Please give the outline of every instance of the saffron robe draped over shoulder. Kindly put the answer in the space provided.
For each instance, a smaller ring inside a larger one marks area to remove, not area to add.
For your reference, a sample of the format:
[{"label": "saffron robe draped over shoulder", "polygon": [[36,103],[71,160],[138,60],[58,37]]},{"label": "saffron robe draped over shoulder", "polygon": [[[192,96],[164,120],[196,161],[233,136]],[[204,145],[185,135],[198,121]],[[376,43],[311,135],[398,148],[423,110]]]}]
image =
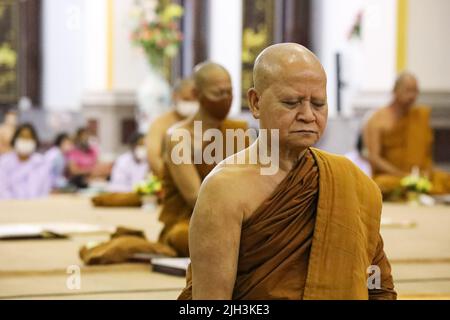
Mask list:
[{"label": "saffron robe draped over shoulder", "polygon": [[[432,151],[433,147],[433,133],[430,124],[430,116],[431,110],[427,107],[420,106],[411,108],[407,114],[395,123],[394,127],[390,130],[382,133],[381,138],[381,156],[397,168],[405,172],[410,172],[414,167],[418,167],[422,173],[428,173],[433,185],[432,193],[438,194],[445,193],[450,193],[450,174],[433,169]],[[373,172],[373,178],[384,194],[388,194],[400,186],[401,177],[389,175],[378,171],[374,167]]]},{"label": "saffron robe draped over shoulder", "polygon": [[[276,188],[272,194],[253,214],[242,226],[238,267],[232,299],[396,299],[393,283],[390,265],[383,251],[383,242],[379,233],[381,210],[381,194],[376,184],[346,158],[334,155],[313,148],[307,153]],[[368,273],[375,264],[380,272],[380,287],[373,289],[368,288]],[[187,285],[178,299],[192,299],[192,273],[190,267],[187,276]]]}]

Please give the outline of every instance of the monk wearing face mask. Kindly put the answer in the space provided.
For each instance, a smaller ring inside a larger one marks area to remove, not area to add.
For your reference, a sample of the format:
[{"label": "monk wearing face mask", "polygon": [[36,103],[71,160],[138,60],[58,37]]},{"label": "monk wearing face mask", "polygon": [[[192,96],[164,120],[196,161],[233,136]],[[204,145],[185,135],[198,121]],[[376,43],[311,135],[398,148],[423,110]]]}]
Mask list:
[{"label": "monk wearing face mask", "polygon": [[163,153],[164,145],[163,143],[166,132],[172,125],[194,115],[198,110],[198,103],[194,95],[194,81],[189,78],[180,80],[175,84],[172,97],[174,109],[160,116],[153,121],[146,136],[146,141],[148,160],[152,173],[160,177],[162,176],[163,166]]},{"label": "monk wearing face mask", "polygon": [[51,179],[50,168],[42,155],[36,152],[39,146],[39,140],[36,132],[34,128],[31,124],[23,124],[18,127],[13,136],[11,143],[12,151],[3,155],[0,159],[0,199],[32,199],[47,196],[51,189]]},{"label": "monk wearing face mask", "polygon": [[[226,119],[232,104],[232,87],[230,75],[223,66],[210,62],[199,64],[195,69],[194,79],[195,83],[194,94],[199,103],[199,110],[194,116],[173,126],[168,130],[164,155],[163,184],[165,195],[159,220],[165,224],[160,236],[160,242],[171,246],[179,256],[188,256],[188,230],[190,217],[193,210],[202,181],[218,163],[206,163],[203,158],[201,163],[194,163],[194,158],[187,162],[179,163],[172,158],[172,151],[182,143],[186,150],[191,150],[192,157],[196,152],[202,152],[208,144],[203,142],[199,143],[201,150],[195,150],[195,139],[201,139],[204,132],[209,129],[219,129],[225,138],[225,129],[242,129],[246,130],[247,126],[244,121],[234,121]],[[195,123],[202,125],[202,132],[194,134]],[[226,143],[224,143],[224,157],[226,156]],[[182,136],[182,140],[175,138]],[[238,152],[235,148],[232,152]]]}]

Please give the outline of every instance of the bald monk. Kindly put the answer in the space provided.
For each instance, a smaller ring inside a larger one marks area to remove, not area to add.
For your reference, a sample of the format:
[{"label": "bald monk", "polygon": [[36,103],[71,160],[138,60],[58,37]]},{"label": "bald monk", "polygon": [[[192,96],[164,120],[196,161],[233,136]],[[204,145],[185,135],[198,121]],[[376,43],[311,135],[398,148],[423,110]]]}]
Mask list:
[{"label": "bald monk", "polygon": [[[232,101],[232,87],[230,75],[224,67],[212,62],[205,62],[195,67],[194,82],[194,94],[199,104],[199,111],[192,117],[175,125],[168,130],[164,155],[163,186],[165,195],[163,200],[163,204],[159,220],[165,224],[160,236],[159,241],[170,246],[177,251],[179,256],[189,256],[188,237],[189,222],[197,197],[201,183],[218,162],[222,161],[225,156],[216,162],[208,164],[203,158],[199,163],[195,163],[194,159],[178,164],[172,156],[172,152],[182,144],[187,150],[191,150],[192,158],[197,151],[202,153],[210,143],[201,141],[203,133],[209,129],[220,129],[225,138],[225,129],[247,129],[247,122],[227,119]],[[195,123],[201,123],[202,131],[194,135]],[[234,148],[230,154],[238,151],[239,146],[235,138]],[[189,135],[190,139],[176,139],[186,133]],[[226,155],[227,150],[226,140],[223,146],[223,154]],[[197,138],[201,150],[195,149]]]},{"label": "bald monk", "polygon": [[148,162],[153,173],[159,177],[162,177],[163,163],[163,141],[167,130],[176,123],[183,120],[188,117],[194,115],[198,109],[198,104],[193,94],[194,83],[192,79],[186,78],[188,79],[179,80],[174,86],[172,98],[174,106],[174,109],[162,115],[154,120],[149,129],[146,141],[148,153]]},{"label": "bald monk", "polygon": [[434,169],[432,157],[433,134],[430,124],[430,108],[415,104],[419,92],[417,79],[411,73],[405,72],[397,78],[393,92],[393,101],[387,106],[376,111],[369,119],[364,128],[364,141],[367,146],[374,179],[384,194],[388,195],[399,187],[401,179],[410,174],[415,167],[420,170],[421,174],[429,177],[433,184],[432,193],[436,194],[445,193],[450,193],[450,175]]},{"label": "bald monk", "polygon": [[[254,117],[259,120],[261,130],[279,130],[279,169],[274,175],[262,175],[261,159],[252,163],[251,158],[257,148],[271,148],[271,144],[258,138],[250,147],[220,163],[203,182],[191,221],[190,232],[190,251],[192,264],[187,275],[187,285],[179,299],[396,299],[390,266],[383,250],[383,242],[379,233],[381,206],[381,196],[378,188],[371,180],[346,158],[311,148],[322,136],[327,120],[326,73],[314,54],[300,44],[284,43],[268,47],[258,57],[254,66],[254,87],[248,91],[248,102]],[[368,268],[373,264],[379,271],[379,286],[368,286]],[[245,161],[237,161],[241,156]]]}]

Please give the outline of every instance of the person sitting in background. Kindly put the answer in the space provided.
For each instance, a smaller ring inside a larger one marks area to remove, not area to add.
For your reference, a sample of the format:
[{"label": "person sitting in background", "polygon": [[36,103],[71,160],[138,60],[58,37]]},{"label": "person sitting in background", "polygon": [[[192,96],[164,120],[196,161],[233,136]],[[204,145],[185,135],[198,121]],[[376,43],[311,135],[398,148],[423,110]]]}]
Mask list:
[{"label": "person sitting in background", "polygon": [[16,129],[17,123],[17,114],[15,111],[9,110],[5,115],[3,123],[0,126],[0,155],[4,154],[10,151],[11,149],[11,140]]},{"label": "person sitting in background", "polygon": [[361,133],[360,133],[357,140],[356,149],[351,151],[344,155],[360,168],[367,176],[371,177],[372,173],[371,167],[366,154],[367,153],[363,143],[363,138]]},{"label": "person sitting in background", "polygon": [[68,163],[70,179],[70,183],[79,188],[88,188],[88,183],[87,181],[94,169],[97,163],[98,157],[98,153],[96,149],[89,143],[90,135],[86,127],[78,129],[74,140],[75,146],[68,154]]},{"label": "person sitting in background", "polygon": [[[187,150],[191,150],[191,156],[197,152],[203,155],[209,144],[200,143],[197,148],[195,141],[210,129],[218,129],[224,138],[227,131],[241,130],[246,131],[248,126],[246,121],[228,119],[228,114],[231,108],[233,96],[231,77],[228,71],[222,66],[214,62],[206,61],[196,66],[194,70],[194,93],[199,103],[199,110],[194,116],[176,124],[169,129],[166,134],[166,146],[164,150],[164,165],[162,177],[164,197],[159,219],[164,225],[159,237],[159,242],[168,245],[177,252],[178,256],[185,257],[189,256],[188,234],[190,218],[195,205],[200,188],[202,182],[216,165],[217,161],[201,161],[197,162],[190,158],[185,162],[178,162],[172,156],[173,151],[181,145]],[[219,161],[223,160],[227,155],[240,151],[241,147],[234,140],[234,145],[227,145],[228,139],[224,139],[222,157]],[[199,132],[195,129],[196,123],[203,125]],[[242,148],[250,143],[247,138]]]},{"label": "person sitting in background", "polygon": [[113,192],[132,192],[135,185],[145,179],[148,173],[149,169],[147,162],[147,150],[145,144],[145,136],[136,132],[131,138],[130,143],[131,150],[119,157],[114,164],[112,171],[111,180],[108,187],[108,191]]},{"label": "person sitting in background", "polygon": [[65,173],[67,168],[67,164],[66,155],[72,150],[73,146],[72,140],[67,133],[60,133],[56,138],[54,144],[45,154],[45,158],[50,168],[51,172],[52,188],[55,189],[61,189],[67,187],[68,183]]},{"label": "person sitting in background", "polygon": [[372,168],[374,181],[377,183],[384,195],[388,196],[394,193],[401,185],[402,179],[417,170],[421,176],[428,177],[432,184],[431,194],[438,194],[450,193],[450,174],[443,171],[437,170],[433,161],[432,152],[434,140],[432,128],[430,124],[431,108],[416,103],[419,92],[418,82],[415,76],[407,71],[398,76],[393,89],[393,99],[389,105],[378,110],[371,115],[364,128],[364,143],[368,149],[368,155]]},{"label": "person sitting in background", "polygon": [[43,197],[48,195],[51,189],[51,178],[49,166],[42,155],[36,152],[39,146],[39,139],[34,127],[30,124],[22,124],[16,130],[12,138],[11,144],[13,151],[3,155],[0,159],[0,199],[30,199]]},{"label": "person sitting in background", "polygon": [[146,140],[148,152],[148,161],[153,173],[160,178],[162,175],[164,165],[163,156],[163,141],[166,133],[169,128],[176,123],[190,116],[192,116],[198,111],[198,103],[196,100],[193,92],[194,88],[194,81],[191,79],[183,79],[176,83],[173,90],[173,98],[174,110],[167,112],[154,120],[149,129]]}]

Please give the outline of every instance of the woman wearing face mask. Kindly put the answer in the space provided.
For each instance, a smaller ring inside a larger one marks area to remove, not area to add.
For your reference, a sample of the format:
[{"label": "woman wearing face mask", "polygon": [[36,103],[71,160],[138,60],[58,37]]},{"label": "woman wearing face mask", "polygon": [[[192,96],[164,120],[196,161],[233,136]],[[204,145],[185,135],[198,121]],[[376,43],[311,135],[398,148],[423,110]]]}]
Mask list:
[{"label": "woman wearing face mask", "polygon": [[68,154],[72,149],[73,145],[72,141],[67,133],[60,133],[56,138],[54,144],[45,154],[45,158],[47,162],[50,167],[51,172],[52,186],[53,189],[60,189],[64,188],[68,186],[68,181],[65,175],[67,167],[67,162],[66,158]]},{"label": "woman wearing face mask", "polygon": [[13,136],[11,143],[13,150],[0,158],[0,199],[32,199],[46,196],[49,194],[51,187],[50,170],[43,156],[36,152],[39,146],[39,140],[36,132],[34,128],[31,124],[23,124],[18,127]]},{"label": "woman wearing face mask", "polygon": [[78,188],[88,188],[88,179],[92,173],[97,163],[98,155],[96,148],[91,145],[89,131],[85,128],[81,128],[77,130],[74,141],[75,146],[69,151],[67,156],[68,162],[70,181],[71,184]]},{"label": "woman wearing face mask", "polygon": [[130,143],[131,150],[121,156],[116,160],[112,170],[111,179],[108,188],[108,192],[122,192],[124,193],[133,191],[133,187],[138,183],[142,181],[147,177],[149,169],[147,162],[147,148],[146,150],[144,135],[135,133],[131,138]]}]

